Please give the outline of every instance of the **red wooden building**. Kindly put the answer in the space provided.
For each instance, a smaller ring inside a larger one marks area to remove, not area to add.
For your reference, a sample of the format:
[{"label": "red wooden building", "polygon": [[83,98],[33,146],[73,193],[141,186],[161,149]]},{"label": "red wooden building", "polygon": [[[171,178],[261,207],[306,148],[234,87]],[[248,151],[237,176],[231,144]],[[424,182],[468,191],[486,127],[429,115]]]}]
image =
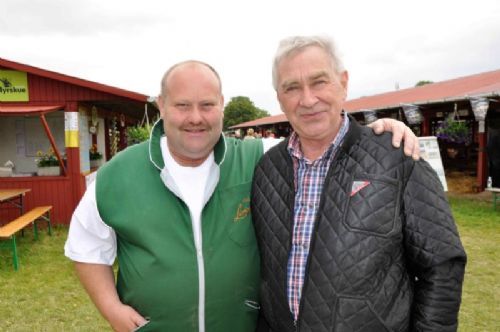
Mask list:
[{"label": "red wooden building", "polygon": [[[96,169],[90,168],[89,149],[93,144],[104,156],[104,161],[109,159],[120,150],[126,147],[126,126],[135,125],[148,113],[152,116],[156,109],[147,105],[148,96],[133,92],[34,67],[0,58],[0,167],[9,159],[15,166],[12,174],[0,176],[0,189],[17,188],[27,188],[32,190],[25,195],[25,210],[40,205],[53,205],[52,219],[56,223],[69,223],[72,212],[86,189],[86,177]],[[50,148],[59,159],[60,176],[36,176],[36,150]],[[0,224],[14,218],[19,213],[16,208],[3,204],[0,208]]]}]

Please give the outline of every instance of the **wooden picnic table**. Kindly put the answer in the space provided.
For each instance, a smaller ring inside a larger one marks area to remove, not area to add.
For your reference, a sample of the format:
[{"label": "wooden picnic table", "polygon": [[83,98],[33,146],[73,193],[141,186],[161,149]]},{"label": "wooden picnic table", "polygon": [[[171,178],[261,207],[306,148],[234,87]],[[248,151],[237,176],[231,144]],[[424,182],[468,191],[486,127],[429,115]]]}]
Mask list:
[{"label": "wooden picnic table", "polygon": [[18,208],[19,208],[19,216],[23,215],[24,211],[24,197],[26,193],[31,191],[31,189],[21,189],[18,188],[14,189],[0,189],[0,203],[8,203]]}]

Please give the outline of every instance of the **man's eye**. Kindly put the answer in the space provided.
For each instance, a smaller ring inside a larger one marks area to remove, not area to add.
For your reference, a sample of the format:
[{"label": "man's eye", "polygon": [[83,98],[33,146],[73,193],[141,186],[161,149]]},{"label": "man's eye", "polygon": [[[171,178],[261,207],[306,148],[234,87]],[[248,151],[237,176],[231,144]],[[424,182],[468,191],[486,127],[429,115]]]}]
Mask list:
[{"label": "man's eye", "polygon": [[323,85],[327,83],[327,81],[323,80],[316,80],[318,81],[314,81],[313,85],[315,86],[319,86]]},{"label": "man's eye", "polygon": [[285,88],[285,92],[292,92],[298,90],[298,87],[296,86],[290,86]]},{"label": "man's eye", "polygon": [[184,108],[188,107],[188,104],[186,103],[178,103],[177,102],[176,107],[180,108]]}]

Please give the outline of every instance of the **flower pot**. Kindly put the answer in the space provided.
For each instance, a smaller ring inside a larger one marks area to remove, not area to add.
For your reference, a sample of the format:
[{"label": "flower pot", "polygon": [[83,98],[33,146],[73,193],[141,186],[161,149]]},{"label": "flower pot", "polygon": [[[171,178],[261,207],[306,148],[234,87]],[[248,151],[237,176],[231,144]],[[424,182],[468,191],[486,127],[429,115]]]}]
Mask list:
[{"label": "flower pot", "polygon": [[457,150],[459,149],[453,148],[447,148],[447,151],[446,149],[448,156],[449,157],[453,159],[456,158],[457,155],[459,151]]},{"label": "flower pot", "polygon": [[102,159],[93,159],[95,160],[90,160],[90,168],[99,168],[102,164]]},{"label": "flower pot", "polygon": [[58,166],[50,166],[48,167],[38,167],[37,170],[37,175],[40,176],[59,176],[60,174],[60,167]]}]

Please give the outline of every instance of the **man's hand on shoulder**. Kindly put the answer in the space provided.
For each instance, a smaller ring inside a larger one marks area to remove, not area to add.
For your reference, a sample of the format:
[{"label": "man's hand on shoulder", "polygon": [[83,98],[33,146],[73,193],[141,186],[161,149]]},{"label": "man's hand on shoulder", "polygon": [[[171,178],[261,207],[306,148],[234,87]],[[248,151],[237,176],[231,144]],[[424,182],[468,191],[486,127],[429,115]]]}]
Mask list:
[{"label": "man's hand on shoulder", "polygon": [[414,160],[418,160],[420,156],[420,152],[419,143],[418,139],[408,126],[407,126],[402,122],[394,119],[388,118],[382,118],[384,119],[379,119],[372,123],[367,126],[372,128],[375,134],[379,135],[387,131],[392,132],[392,143],[395,148],[399,147],[402,140],[404,143],[404,152],[407,156],[411,156]]}]

